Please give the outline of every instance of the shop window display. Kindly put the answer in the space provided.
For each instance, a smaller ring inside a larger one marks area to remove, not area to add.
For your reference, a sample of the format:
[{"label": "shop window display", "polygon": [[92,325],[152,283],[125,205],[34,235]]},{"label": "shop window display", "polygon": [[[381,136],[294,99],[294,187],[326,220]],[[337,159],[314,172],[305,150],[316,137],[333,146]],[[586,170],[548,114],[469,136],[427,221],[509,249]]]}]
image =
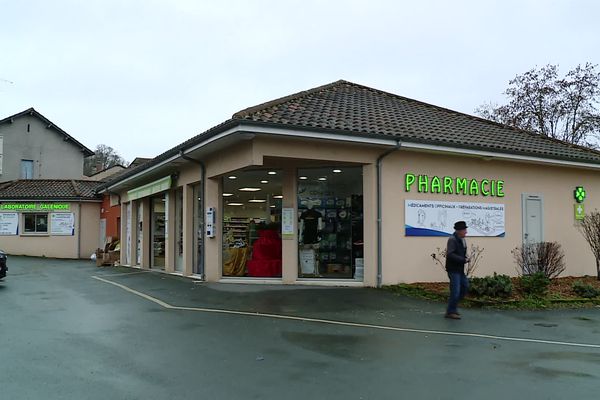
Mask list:
[{"label": "shop window display", "polygon": [[363,212],[362,167],[338,168],[330,168],[298,169],[298,202],[299,278],[326,278],[363,280]]},{"label": "shop window display", "polygon": [[165,268],[166,243],[166,226],[167,222],[166,220],[167,198],[166,193],[157,197],[152,197],[151,216],[152,250],[152,261],[151,266],[155,268]]},{"label": "shop window display", "polygon": [[276,278],[281,277],[282,271],[281,214],[282,200],[282,172],[277,170],[248,170],[231,174],[223,178],[223,277],[247,277]]}]

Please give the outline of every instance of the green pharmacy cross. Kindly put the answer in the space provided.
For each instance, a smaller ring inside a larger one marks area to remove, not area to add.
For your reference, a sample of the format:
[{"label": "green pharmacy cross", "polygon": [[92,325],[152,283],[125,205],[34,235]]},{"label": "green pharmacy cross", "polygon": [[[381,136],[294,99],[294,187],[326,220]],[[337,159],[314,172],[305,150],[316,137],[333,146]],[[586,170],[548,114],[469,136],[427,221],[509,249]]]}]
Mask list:
[{"label": "green pharmacy cross", "polygon": [[575,199],[578,203],[582,203],[585,200],[586,196],[586,192],[583,187],[576,187],[576,189],[574,191],[574,195]]}]

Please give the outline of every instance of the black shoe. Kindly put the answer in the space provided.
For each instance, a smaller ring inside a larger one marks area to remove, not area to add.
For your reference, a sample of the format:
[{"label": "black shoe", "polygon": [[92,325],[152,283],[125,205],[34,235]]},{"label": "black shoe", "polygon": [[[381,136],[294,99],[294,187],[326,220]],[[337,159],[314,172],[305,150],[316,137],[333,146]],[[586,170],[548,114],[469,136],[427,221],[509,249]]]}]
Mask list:
[{"label": "black shoe", "polygon": [[445,314],[445,318],[459,320],[461,319],[460,315],[457,313],[447,313],[449,314]]}]

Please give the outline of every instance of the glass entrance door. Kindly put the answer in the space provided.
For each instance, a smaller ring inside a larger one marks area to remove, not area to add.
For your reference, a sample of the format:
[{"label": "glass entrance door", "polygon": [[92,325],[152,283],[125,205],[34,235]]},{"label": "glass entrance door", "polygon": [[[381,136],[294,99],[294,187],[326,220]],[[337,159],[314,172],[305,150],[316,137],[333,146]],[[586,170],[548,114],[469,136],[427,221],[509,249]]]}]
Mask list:
[{"label": "glass entrance door", "polygon": [[223,276],[231,277],[279,278],[282,276],[282,251],[281,226],[283,175],[281,170],[247,170],[233,173],[223,179],[223,210],[222,214],[223,232]]},{"label": "glass entrance door", "polygon": [[166,241],[166,194],[158,196],[151,199],[151,227],[150,225],[152,239],[151,256],[151,268],[165,269]]},{"label": "glass entrance door", "polygon": [[137,206],[137,216],[136,220],[137,224],[136,247],[136,265],[141,265],[142,245],[142,237],[143,233],[142,228],[142,214],[143,216],[142,202],[138,201]]}]

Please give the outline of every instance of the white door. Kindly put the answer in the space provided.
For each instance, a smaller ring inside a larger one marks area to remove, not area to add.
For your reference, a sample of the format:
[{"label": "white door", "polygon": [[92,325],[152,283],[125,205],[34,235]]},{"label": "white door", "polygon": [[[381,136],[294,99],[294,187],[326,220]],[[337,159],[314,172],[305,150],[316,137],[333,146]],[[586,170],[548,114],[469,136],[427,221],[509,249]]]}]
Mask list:
[{"label": "white door", "polygon": [[538,243],[543,241],[543,199],[541,195],[523,194],[523,243]]}]

